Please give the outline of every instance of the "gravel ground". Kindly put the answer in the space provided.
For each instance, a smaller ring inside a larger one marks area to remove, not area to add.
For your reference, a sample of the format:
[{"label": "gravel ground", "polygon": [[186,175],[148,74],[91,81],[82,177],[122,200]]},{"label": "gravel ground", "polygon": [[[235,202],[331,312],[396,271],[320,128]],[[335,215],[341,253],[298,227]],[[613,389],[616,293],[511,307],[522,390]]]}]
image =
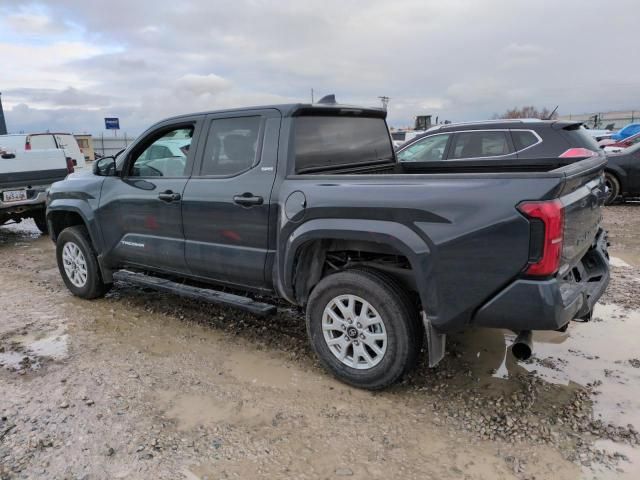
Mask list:
[{"label": "gravel ground", "polygon": [[640,332],[640,300],[636,294],[640,280],[640,204],[607,207],[604,220],[610,230],[614,268],[611,284],[590,323],[573,323],[567,332],[535,333],[535,355],[528,362],[516,363],[507,349],[514,335],[498,330],[472,330],[449,339],[447,356],[435,370],[422,363],[403,383],[379,394],[359,391],[332,380],[317,364],[307,345],[302,317],[296,310],[284,308],[270,321],[229,310],[119,284],[105,299],[89,302],[70,296],[57,273],[51,242],[28,224],[0,228],[0,273],[2,281],[0,340],[0,478],[100,479],[105,478],[398,478],[574,479],[579,478],[640,478],[639,434],[633,425],[640,426],[640,357],[635,340]]}]

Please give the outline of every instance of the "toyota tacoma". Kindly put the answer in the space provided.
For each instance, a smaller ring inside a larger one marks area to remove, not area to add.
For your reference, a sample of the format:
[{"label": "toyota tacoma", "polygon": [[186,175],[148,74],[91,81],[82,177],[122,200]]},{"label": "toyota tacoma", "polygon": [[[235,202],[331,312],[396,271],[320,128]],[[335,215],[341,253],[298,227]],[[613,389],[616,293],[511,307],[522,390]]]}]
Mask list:
[{"label": "toyota tacoma", "polygon": [[601,207],[607,195],[603,173],[607,158],[597,151],[558,166],[551,161],[519,168],[474,168],[408,170],[397,160],[383,110],[328,103],[294,104],[190,114],[171,118],[152,126],[116,158],[104,157],[95,163],[93,174],[69,178],[50,187],[46,217],[63,281],[73,294],[90,300],[105,294],[117,280],[242,309],[267,317],[277,308],[264,298],[282,299],[305,310],[309,340],[321,363],[342,381],[361,388],[381,389],[397,381],[414,365],[424,345],[433,367],[444,355],[446,334],[474,326],[506,328],[518,333],[518,355],[526,356],[532,330],[563,330],[572,319],[587,319],[609,280],[606,234],[601,227]]}]

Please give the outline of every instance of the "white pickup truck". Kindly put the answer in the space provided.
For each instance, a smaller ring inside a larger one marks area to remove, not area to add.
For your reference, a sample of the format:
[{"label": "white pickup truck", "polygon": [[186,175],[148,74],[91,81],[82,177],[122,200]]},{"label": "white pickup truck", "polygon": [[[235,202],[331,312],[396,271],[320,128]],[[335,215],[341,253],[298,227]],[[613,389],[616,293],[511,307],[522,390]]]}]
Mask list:
[{"label": "white pickup truck", "polygon": [[47,190],[52,183],[64,179],[69,173],[73,173],[74,167],[72,160],[64,155],[64,150],[56,149],[13,150],[3,146],[0,140],[0,226],[12,221],[17,223],[28,218],[32,218],[41,232],[47,233],[47,226],[45,215]]}]

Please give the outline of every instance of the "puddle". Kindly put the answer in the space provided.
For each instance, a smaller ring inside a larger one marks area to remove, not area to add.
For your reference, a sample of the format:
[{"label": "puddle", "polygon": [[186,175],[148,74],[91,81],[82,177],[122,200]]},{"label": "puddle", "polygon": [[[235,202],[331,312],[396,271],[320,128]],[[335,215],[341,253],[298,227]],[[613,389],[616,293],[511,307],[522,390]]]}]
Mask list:
[{"label": "puddle", "polygon": [[6,368],[10,370],[20,370],[28,368],[32,368],[33,369],[37,368],[36,364],[32,363],[32,359],[28,356],[23,353],[18,352],[14,351],[9,351],[0,353],[0,367]]},{"label": "puddle", "polygon": [[5,351],[0,354],[0,365],[11,370],[22,370],[26,369],[37,370],[42,364],[41,359],[48,359],[58,361],[68,357],[69,334],[62,333],[63,329],[57,329],[52,332],[39,332],[13,336],[8,338],[3,342]]},{"label": "puddle", "polygon": [[299,386],[304,383],[309,383],[304,372],[293,367],[287,367],[285,362],[267,358],[266,354],[261,355],[245,351],[239,351],[231,354],[228,361],[226,363],[232,376],[241,381],[264,386],[269,386],[279,388],[285,388]]},{"label": "puddle", "polygon": [[250,406],[241,400],[231,402],[220,400],[213,396],[189,394],[179,394],[175,392],[158,392],[158,398],[166,407],[166,416],[176,421],[180,430],[190,430],[200,426],[212,426],[219,423],[253,425],[266,424],[274,416],[269,412],[257,407]]},{"label": "puddle", "polygon": [[[624,427],[630,424],[640,429],[640,349],[637,342],[640,337],[640,310],[627,309],[613,304],[596,304],[593,321],[586,323],[572,322],[566,332],[533,332],[534,356],[528,362],[517,362],[508,348],[516,337],[513,332],[489,329],[472,331],[462,337],[465,353],[473,364],[474,374],[490,389],[508,389],[511,378],[525,370],[552,384],[567,386],[569,392],[575,384],[584,385],[601,382],[595,389],[596,393],[592,397],[594,418]],[[640,449],[631,448],[624,444],[610,442],[598,448],[609,447],[610,453],[623,452],[631,463],[621,463],[625,471],[633,470],[637,476],[640,471]]]},{"label": "puddle", "polygon": [[623,465],[625,471],[616,471],[608,470],[597,464],[592,465],[591,469],[583,468],[582,477],[585,480],[636,480],[638,477],[638,473],[640,465],[638,462],[638,455],[635,448],[629,445],[614,442],[610,440],[599,440],[595,442],[596,448],[608,455],[613,455],[623,460],[627,460],[630,462]]},{"label": "puddle", "polygon": [[326,391],[331,389],[337,392],[348,391],[354,399],[366,399],[369,393],[363,390],[355,389],[336,380],[323,371],[317,372],[311,372],[291,364],[290,360],[269,358],[266,353],[254,352],[247,350],[236,350],[228,356],[228,360],[224,363],[230,374],[239,381],[265,387],[272,387],[278,389],[310,391]]}]

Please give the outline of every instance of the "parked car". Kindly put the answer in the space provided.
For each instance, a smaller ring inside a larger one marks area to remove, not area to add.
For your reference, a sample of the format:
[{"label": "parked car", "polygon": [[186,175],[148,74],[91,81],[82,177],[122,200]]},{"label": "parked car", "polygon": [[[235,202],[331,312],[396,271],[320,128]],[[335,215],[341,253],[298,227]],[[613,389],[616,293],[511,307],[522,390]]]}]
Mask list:
[{"label": "parked car", "polygon": [[397,152],[398,161],[405,167],[414,171],[445,172],[468,171],[520,171],[539,170],[542,164],[550,168],[559,168],[582,159],[593,157],[604,159],[604,154],[595,142],[577,122],[532,120],[503,120],[450,124],[433,127],[426,133],[401,146]]},{"label": "parked car", "polygon": [[424,133],[424,131],[391,131],[391,135],[393,142],[394,147],[397,148],[419,135]]},{"label": "parked car", "polygon": [[20,223],[23,219],[32,218],[41,232],[46,233],[47,225],[45,216],[46,200],[46,192],[52,183],[63,179],[74,170],[71,160],[66,158],[63,152],[57,149],[47,149],[27,151],[20,149],[16,151],[4,146],[0,137],[0,226],[12,221]]},{"label": "parked car", "polygon": [[613,148],[622,150],[640,142],[640,132],[626,138],[622,140],[617,141],[612,139],[603,140],[599,143],[600,147],[607,151],[607,147],[613,150]]},{"label": "parked car", "polygon": [[0,135],[0,144],[10,148],[15,151],[23,150],[27,151],[34,150],[38,150],[61,149],[65,156],[71,158],[75,169],[80,171],[86,167],[85,158],[75,138],[72,134],[64,133],[32,133],[30,134],[16,134]]},{"label": "parked car", "polygon": [[599,142],[603,140],[609,139],[613,134],[611,130],[607,129],[591,129],[584,126],[583,127],[586,133],[597,141]]},{"label": "parked car", "polygon": [[611,138],[617,141],[622,140],[638,133],[640,133],[640,123],[631,123],[611,135]]},{"label": "parked car", "polygon": [[607,204],[613,203],[617,198],[636,197],[640,196],[640,142],[618,153],[607,154],[608,162],[605,170],[605,174],[608,191]]},{"label": "parked car", "polygon": [[[559,139],[542,141],[536,127],[525,125],[514,133],[519,150],[549,147],[554,161],[529,162],[526,171],[504,172],[504,168],[459,168],[447,175],[415,174],[397,163],[383,110],[329,104],[285,105],[194,114],[171,118],[154,125],[116,158],[104,158],[94,163],[93,174],[57,182],[50,190],[47,217],[62,279],[73,295],[88,299],[102,296],[118,280],[266,315],[277,309],[264,298],[277,297],[305,309],[308,339],[323,365],[342,381],[362,388],[379,389],[394,383],[414,366],[425,336],[430,365],[436,365],[444,356],[446,334],[472,326],[506,328],[520,332],[512,353],[525,359],[531,352],[531,330],[559,330],[576,318],[588,319],[609,278],[605,233],[600,226],[605,190],[603,175],[605,158],[599,154],[585,155],[582,138],[572,124],[557,124]],[[174,155],[158,166],[159,174],[150,175],[138,165],[146,163],[148,152],[177,136],[190,139],[186,162]],[[479,145],[493,154],[508,140],[491,137]],[[557,163],[554,142],[563,143],[567,154]]]}]

